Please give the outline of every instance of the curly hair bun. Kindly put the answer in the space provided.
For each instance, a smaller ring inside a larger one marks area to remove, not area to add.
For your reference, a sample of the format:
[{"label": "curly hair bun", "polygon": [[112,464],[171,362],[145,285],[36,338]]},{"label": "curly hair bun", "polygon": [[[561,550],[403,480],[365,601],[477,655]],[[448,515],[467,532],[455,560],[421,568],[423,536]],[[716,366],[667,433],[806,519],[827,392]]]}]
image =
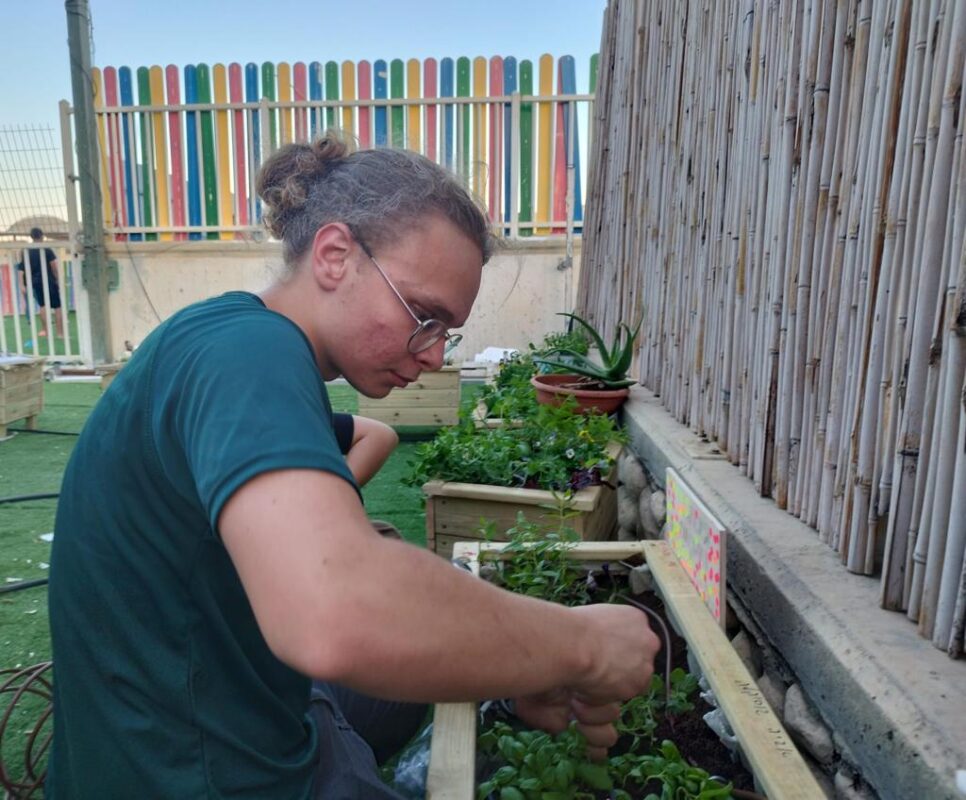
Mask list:
[{"label": "curly hair bun", "polygon": [[329,170],[352,152],[350,144],[338,134],[328,130],[323,136],[311,144],[288,144],[276,151],[262,166],[257,179],[256,190],[266,206],[263,221],[275,239],[285,239],[285,230],[305,204],[313,184]]}]

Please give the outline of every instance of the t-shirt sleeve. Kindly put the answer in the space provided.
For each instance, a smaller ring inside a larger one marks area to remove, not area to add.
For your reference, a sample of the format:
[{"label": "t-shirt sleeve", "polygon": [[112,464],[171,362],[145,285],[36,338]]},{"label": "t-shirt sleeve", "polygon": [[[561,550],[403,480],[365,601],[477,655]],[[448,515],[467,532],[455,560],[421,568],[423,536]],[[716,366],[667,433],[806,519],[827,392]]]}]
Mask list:
[{"label": "t-shirt sleeve", "polygon": [[351,414],[343,413],[333,413],[333,426],[337,442],[341,453],[346,455],[351,448],[354,434],[354,419]]},{"label": "t-shirt sleeve", "polygon": [[[181,370],[173,364],[166,365],[180,373],[168,392],[169,420],[164,420],[164,401],[158,411],[158,430],[168,429],[177,438],[200,501],[214,532],[223,506],[236,490],[262,472],[284,469],[318,469],[338,475],[355,487],[355,482],[336,441],[331,406],[307,341],[292,324],[269,314],[258,314],[232,328],[177,332],[177,336],[208,336],[203,344],[182,349],[176,346],[168,352],[183,354]],[[156,367],[156,380],[164,367],[163,358]]]}]

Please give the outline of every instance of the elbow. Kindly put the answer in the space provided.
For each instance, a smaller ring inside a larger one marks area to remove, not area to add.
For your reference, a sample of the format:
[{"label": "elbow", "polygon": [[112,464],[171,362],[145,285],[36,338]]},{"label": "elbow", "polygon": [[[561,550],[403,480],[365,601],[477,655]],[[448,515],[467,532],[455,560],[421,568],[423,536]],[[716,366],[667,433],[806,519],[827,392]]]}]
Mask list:
[{"label": "elbow", "polygon": [[327,682],[342,683],[349,681],[357,669],[361,659],[367,658],[359,636],[351,634],[345,621],[326,624],[319,621],[309,622],[302,615],[300,630],[290,630],[287,635],[266,636],[266,640],[270,650],[281,661],[299,673],[316,680]]}]

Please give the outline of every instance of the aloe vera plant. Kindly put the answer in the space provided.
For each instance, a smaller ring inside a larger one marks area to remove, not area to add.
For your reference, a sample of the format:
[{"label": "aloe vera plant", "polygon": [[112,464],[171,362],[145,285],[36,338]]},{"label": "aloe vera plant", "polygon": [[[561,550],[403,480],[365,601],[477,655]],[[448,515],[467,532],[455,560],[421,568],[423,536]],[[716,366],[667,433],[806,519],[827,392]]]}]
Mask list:
[{"label": "aloe vera plant", "polygon": [[622,389],[636,382],[627,376],[633,357],[633,348],[643,320],[643,315],[639,320],[633,330],[622,321],[618,326],[612,347],[608,348],[599,332],[588,322],[575,314],[564,312],[560,315],[570,318],[580,324],[586,331],[598,349],[601,363],[597,364],[586,355],[564,347],[554,348],[551,353],[561,358],[539,356],[534,358],[535,362],[585,377],[609,389]]}]

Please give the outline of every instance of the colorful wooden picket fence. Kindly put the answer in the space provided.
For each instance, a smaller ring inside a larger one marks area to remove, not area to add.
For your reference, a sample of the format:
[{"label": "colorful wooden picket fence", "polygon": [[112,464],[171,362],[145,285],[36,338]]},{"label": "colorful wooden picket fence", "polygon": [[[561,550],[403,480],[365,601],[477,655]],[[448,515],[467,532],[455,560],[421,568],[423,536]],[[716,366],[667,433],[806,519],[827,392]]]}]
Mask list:
[{"label": "colorful wooden picket fence", "polygon": [[509,57],[342,62],[229,64],[93,69],[104,220],[116,238],[134,241],[242,238],[260,227],[261,211],[253,180],[264,158],[284,143],[310,140],[327,128],[338,128],[356,138],[362,148],[392,146],[412,149],[456,172],[487,206],[495,230],[505,236],[557,235],[580,230],[583,216],[581,138],[592,112],[597,56],[589,63],[588,93],[578,94],[574,58],[542,55],[537,64]]}]

